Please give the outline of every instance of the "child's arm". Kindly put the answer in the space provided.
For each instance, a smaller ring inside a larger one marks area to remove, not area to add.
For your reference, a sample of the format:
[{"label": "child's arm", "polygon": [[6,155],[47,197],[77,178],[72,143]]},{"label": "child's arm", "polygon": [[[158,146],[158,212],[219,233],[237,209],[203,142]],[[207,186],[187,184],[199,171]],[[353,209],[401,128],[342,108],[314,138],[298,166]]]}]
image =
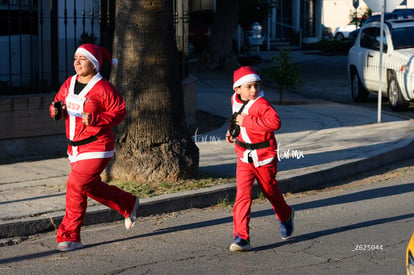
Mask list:
[{"label": "child's arm", "polygon": [[253,115],[247,115],[242,118],[242,126],[251,130],[261,132],[272,132],[278,130],[281,126],[281,122],[279,116],[274,108],[267,101],[263,101],[261,105],[259,110]]},{"label": "child's arm", "polygon": [[273,107],[269,104],[265,104],[260,109],[257,115],[246,115],[240,119],[241,121],[241,125],[246,128],[254,129],[254,131],[266,132],[270,132],[278,130],[281,126],[281,122],[279,116]]}]

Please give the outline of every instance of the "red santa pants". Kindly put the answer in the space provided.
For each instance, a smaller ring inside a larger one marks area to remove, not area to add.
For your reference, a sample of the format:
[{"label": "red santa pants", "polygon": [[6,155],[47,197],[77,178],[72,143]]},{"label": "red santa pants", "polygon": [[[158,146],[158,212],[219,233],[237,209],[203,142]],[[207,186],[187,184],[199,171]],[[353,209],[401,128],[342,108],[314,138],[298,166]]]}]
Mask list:
[{"label": "red santa pants", "polygon": [[66,211],[62,222],[57,232],[57,242],[70,241],[78,242],[81,240],[80,235],[81,226],[82,226],[87,206],[87,196],[117,211],[126,218],[131,213],[135,203],[136,197],[129,193],[122,190],[115,186],[108,185],[102,181],[100,176],[102,172],[109,163],[111,158],[104,159],[95,159],[83,160],[71,163],[71,171],[67,181],[66,204]]},{"label": "red santa pants", "polygon": [[258,167],[254,167],[254,163],[244,163],[239,159],[237,163],[236,179],[237,181],[237,189],[236,198],[233,210],[233,220],[234,224],[233,235],[234,237],[238,236],[246,240],[249,240],[249,226],[251,210],[252,196],[252,189],[255,179],[256,179],[260,188],[264,195],[270,202],[277,217],[281,221],[286,221],[291,217],[292,209],[286,202],[283,195],[278,187],[276,179],[277,165],[277,158],[270,164]]}]

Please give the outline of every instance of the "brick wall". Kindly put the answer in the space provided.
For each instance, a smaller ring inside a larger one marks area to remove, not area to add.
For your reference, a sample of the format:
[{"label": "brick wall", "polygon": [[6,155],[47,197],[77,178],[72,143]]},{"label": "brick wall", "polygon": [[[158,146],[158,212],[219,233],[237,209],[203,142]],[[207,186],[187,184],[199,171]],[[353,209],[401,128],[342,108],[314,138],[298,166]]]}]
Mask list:
[{"label": "brick wall", "polygon": [[53,99],[55,94],[37,94],[35,95],[7,96],[0,97],[0,163],[18,161],[35,158],[41,158],[57,156],[64,156],[66,151],[64,121],[59,121],[55,122],[49,115],[49,106]]},{"label": "brick wall", "polygon": [[49,135],[64,134],[64,126],[63,121],[54,122],[49,113],[49,106],[53,99],[55,94],[39,94],[35,95],[9,96],[0,97],[0,140],[5,139],[10,139]]}]

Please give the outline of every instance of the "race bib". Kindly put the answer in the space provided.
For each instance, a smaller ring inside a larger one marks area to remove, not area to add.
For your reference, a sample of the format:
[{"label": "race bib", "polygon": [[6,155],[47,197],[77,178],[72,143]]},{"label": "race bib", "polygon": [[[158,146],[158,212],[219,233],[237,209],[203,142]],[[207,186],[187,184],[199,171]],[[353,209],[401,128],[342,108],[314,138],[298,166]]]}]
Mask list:
[{"label": "race bib", "polygon": [[66,99],[66,105],[67,111],[69,115],[78,117],[82,117],[83,110],[84,106],[85,98],[77,95],[71,95],[73,94],[69,95],[68,95]]}]

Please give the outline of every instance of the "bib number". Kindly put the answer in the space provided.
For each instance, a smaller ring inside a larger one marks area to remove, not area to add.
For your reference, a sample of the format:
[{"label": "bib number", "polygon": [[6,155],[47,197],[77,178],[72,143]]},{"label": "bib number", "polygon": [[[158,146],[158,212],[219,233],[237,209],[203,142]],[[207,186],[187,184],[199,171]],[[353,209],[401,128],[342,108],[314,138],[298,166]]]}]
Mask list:
[{"label": "bib number", "polygon": [[78,117],[82,117],[83,109],[85,100],[87,100],[83,97],[82,97],[75,95],[68,95],[66,99],[66,105],[67,111],[69,115]]}]

